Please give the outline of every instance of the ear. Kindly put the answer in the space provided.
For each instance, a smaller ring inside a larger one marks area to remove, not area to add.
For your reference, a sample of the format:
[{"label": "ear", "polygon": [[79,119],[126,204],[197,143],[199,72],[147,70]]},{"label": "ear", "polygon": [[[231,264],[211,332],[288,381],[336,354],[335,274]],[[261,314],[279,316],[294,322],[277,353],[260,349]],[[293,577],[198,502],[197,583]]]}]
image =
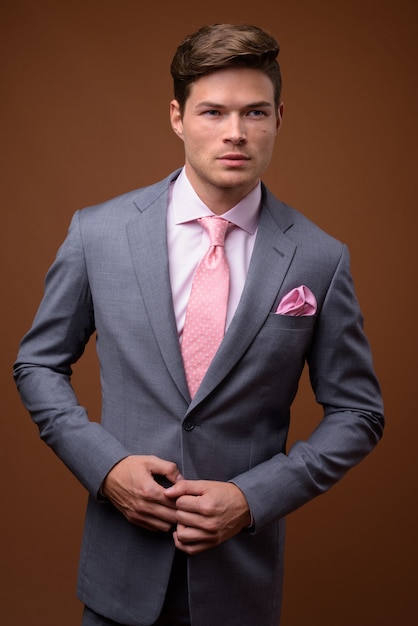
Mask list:
[{"label": "ear", "polygon": [[283,102],[281,102],[277,110],[276,125],[276,133],[278,133],[281,127],[283,119],[284,110],[284,106]]},{"label": "ear", "polygon": [[180,110],[180,106],[177,100],[172,100],[170,103],[170,120],[172,128],[179,138],[183,139],[183,129],[182,118]]}]

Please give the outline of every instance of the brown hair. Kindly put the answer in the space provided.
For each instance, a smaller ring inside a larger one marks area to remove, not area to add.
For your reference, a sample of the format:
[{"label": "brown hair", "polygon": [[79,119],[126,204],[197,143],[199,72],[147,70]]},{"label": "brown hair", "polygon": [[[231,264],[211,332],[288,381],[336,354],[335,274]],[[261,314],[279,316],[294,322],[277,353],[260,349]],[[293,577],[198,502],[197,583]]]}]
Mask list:
[{"label": "brown hair", "polygon": [[182,115],[189,94],[191,84],[199,78],[212,72],[226,68],[242,68],[258,69],[267,75],[273,83],[275,103],[279,107],[282,85],[280,68],[276,58],[280,49],[278,42],[267,32],[258,27],[251,25],[216,24],[204,26],[194,33],[185,38],[178,47],[171,64],[171,73],[174,83],[174,97],[178,102]]}]

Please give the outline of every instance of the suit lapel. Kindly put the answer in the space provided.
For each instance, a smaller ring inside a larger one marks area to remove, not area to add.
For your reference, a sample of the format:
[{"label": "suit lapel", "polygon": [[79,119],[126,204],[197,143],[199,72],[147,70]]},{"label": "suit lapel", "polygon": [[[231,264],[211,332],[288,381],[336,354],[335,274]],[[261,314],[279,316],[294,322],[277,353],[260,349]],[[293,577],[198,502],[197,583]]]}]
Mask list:
[{"label": "suit lapel", "polygon": [[[189,412],[210,393],[231,370],[245,352],[258,333],[274,304],[295,252],[296,246],[284,233],[293,223],[284,208],[264,187],[265,200],[262,207],[256,240],[246,281],[239,305],[222,343],[209,368],[201,385],[189,407]],[[176,174],[152,188],[152,195],[144,194],[138,207],[138,217],[127,224],[128,241],[139,286],[155,338],[170,374],[186,401],[190,401],[179,343],[170,285],[166,222],[169,184]]]},{"label": "suit lapel", "polygon": [[131,254],[139,286],[148,315],[149,321],[162,356],[175,383],[186,400],[190,400],[187,384],[185,379],[183,363],[179,345],[169,274],[166,221],[168,201],[168,188],[170,179],[159,184],[160,189],[154,186],[152,197],[145,196],[137,206],[139,213],[138,217],[127,224],[127,231]]},{"label": "suit lapel", "polygon": [[211,392],[231,370],[251,344],[271,311],[296,250],[296,246],[284,233],[293,224],[284,206],[275,199],[265,188],[266,199],[262,207],[256,240],[245,285],[238,308],[221,344],[189,408],[190,411]]}]

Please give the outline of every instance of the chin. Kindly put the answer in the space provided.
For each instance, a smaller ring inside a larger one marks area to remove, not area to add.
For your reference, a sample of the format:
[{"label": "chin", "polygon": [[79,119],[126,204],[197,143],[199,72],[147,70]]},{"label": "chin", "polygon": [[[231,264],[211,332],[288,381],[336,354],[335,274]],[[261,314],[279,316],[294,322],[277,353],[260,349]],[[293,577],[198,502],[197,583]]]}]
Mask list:
[{"label": "chin", "polygon": [[219,178],[215,181],[215,185],[221,188],[225,189],[234,188],[249,187],[250,188],[255,185],[258,179],[249,178],[248,176],[244,176],[238,172],[234,173],[229,173]]}]

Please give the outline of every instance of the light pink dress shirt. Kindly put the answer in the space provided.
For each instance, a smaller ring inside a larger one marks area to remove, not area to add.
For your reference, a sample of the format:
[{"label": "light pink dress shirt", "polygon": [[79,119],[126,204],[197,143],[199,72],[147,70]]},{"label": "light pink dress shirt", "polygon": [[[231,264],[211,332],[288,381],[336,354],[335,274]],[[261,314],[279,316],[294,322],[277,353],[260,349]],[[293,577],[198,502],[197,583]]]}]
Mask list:
[{"label": "light pink dress shirt", "polygon": [[[183,169],[171,188],[167,218],[167,233],[170,277],[176,321],[180,340],[182,336],[186,310],[194,274],[199,263],[209,246],[209,238],[206,232],[195,220],[204,216],[213,215],[212,211],[201,201],[191,185]],[[228,235],[225,242],[225,251],[230,269],[230,290],[226,326],[228,327],[237,308],[243,289],[255,241],[261,200],[261,187],[260,182],[246,197],[222,216],[237,226]]]}]

